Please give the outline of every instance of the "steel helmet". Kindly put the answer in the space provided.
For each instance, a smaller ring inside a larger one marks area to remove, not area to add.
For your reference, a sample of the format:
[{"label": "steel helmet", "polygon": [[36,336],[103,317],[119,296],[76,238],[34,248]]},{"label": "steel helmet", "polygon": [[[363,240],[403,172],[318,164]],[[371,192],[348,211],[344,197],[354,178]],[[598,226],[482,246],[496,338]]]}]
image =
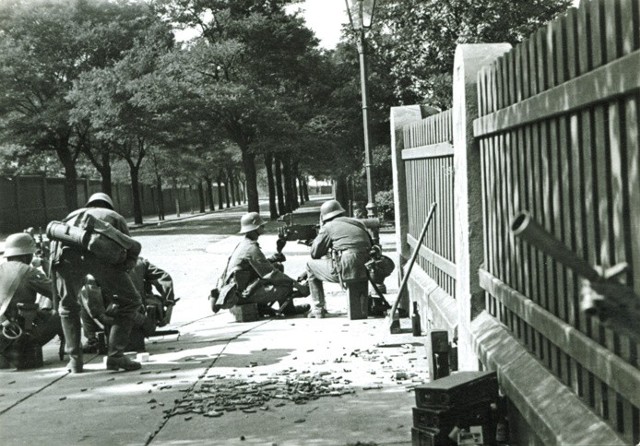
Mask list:
[{"label": "steel helmet", "polygon": [[91,205],[97,206],[100,201],[105,205],[99,207],[107,207],[113,210],[114,208],[113,202],[111,198],[107,194],[102,192],[92,194],[84,207],[88,207]]},{"label": "steel helmet", "polygon": [[37,249],[35,241],[32,236],[26,233],[15,233],[6,238],[5,246],[4,257],[11,257],[24,255],[35,254]]},{"label": "steel helmet", "polygon": [[241,227],[239,234],[243,234],[255,230],[266,224],[257,212],[251,212],[242,216],[240,221]]},{"label": "steel helmet", "polygon": [[346,212],[337,200],[330,200],[322,204],[320,211],[320,215],[322,222],[324,222],[332,218],[340,215]]}]

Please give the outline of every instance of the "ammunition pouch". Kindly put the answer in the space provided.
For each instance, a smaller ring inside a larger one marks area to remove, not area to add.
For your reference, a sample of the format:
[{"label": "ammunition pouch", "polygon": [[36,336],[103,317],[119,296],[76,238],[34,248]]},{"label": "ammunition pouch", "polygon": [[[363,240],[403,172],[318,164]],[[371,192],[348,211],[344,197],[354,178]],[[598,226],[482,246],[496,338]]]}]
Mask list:
[{"label": "ammunition pouch", "polygon": [[211,292],[209,298],[211,304],[211,308],[214,313],[216,313],[221,309],[229,309],[236,305],[240,299],[240,295],[237,283],[233,279],[220,288],[214,288]]}]

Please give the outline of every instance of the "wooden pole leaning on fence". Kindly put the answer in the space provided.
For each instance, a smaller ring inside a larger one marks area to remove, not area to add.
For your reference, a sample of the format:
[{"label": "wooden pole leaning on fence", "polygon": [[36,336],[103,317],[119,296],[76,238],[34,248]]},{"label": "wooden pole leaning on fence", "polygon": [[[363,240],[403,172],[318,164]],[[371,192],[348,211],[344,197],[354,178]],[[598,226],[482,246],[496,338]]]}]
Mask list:
[{"label": "wooden pole leaning on fence", "polygon": [[598,316],[603,323],[635,340],[640,342],[640,328],[637,323],[640,319],[640,298],[630,286],[619,282],[618,277],[627,271],[629,266],[625,261],[605,269],[599,266],[593,266],[578,256],[536,222],[528,211],[522,211],[515,215],[511,224],[511,230],[515,236],[519,237],[585,279],[582,284],[580,296],[580,310],[589,315]]},{"label": "wooden pole leaning on fence", "polygon": [[397,334],[401,332],[399,317],[396,314],[398,305],[403,292],[407,285],[408,280],[414,263],[420,250],[420,246],[425,236],[438,202],[433,202],[430,209],[426,220],[424,224],[418,240],[413,253],[407,265],[407,269],[403,277],[396,300],[389,312],[388,317],[389,328],[391,334]]}]

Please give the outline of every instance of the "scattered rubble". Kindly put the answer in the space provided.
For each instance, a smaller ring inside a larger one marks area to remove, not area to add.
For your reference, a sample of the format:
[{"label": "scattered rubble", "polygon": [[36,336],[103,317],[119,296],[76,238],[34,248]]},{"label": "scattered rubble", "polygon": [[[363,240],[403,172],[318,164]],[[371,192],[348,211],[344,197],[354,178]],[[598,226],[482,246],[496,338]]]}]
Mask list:
[{"label": "scattered rubble", "polygon": [[[348,387],[348,382],[340,376],[331,376],[330,372],[323,371],[313,374],[308,371],[298,372],[291,368],[279,372],[262,381],[253,381],[243,378],[231,378],[215,375],[210,375],[192,391],[187,393],[181,400],[176,400],[173,408],[164,411],[166,417],[190,414],[199,414],[209,417],[218,417],[226,412],[239,411],[249,414],[269,410],[269,403],[278,400],[273,406],[282,408],[288,401],[297,404],[305,404],[310,401],[326,396],[335,397],[355,393],[354,389]],[[156,402],[152,399],[148,403]]]}]

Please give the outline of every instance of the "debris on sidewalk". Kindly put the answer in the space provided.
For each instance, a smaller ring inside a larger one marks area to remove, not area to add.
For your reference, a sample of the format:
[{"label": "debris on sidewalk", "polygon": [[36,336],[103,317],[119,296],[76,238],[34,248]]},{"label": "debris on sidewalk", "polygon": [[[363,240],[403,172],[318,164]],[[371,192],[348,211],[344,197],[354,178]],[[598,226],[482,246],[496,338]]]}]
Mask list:
[{"label": "debris on sidewalk", "polygon": [[288,401],[298,404],[305,404],[310,401],[326,396],[333,397],[355,393],[355,389],[348,387],[349,382],[341,376],[333,376],[328,372],[311,373],[307,371],[295,373],[288,369],[262,381],[251,381],[241,378],[229,378],[215,375],[210,376],[180,400],[176,400],[173,408],[164,411],[166,418],[178,415],[192,414],[201,414],[208,417],[217,417],[226,412],[239,410],[247,414],[256,413],[258,409],[264,411],[269,409],[268,403],[273,399],[280,400],[274,407],[281,407]]}]

